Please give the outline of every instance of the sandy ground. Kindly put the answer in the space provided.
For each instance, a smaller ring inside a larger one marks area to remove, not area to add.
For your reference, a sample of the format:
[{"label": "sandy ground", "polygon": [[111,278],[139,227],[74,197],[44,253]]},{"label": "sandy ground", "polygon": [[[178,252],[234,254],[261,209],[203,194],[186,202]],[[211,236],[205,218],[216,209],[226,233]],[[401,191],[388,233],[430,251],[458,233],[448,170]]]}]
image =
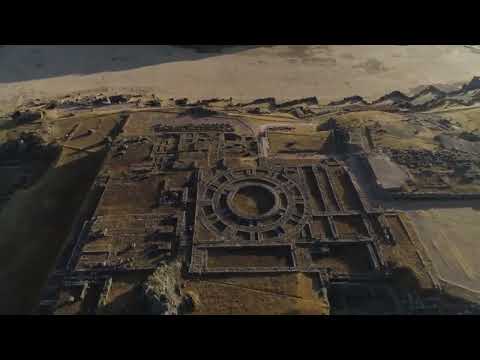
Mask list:
[{"label": "sandy ground", "polygon": [[240,100],[271,96],[281,99],[316,96],[323,102],[356,94],[372,99],[394,90],[408,91],[425,84],[456,84],[467,81],[480,73],[480,53],[475,48],[462,46],[340,46],[326,45],[242,46],[230,47],[222,52],[202,53],[193,50],[163,45],[49,45],[20,46],[9,45],[0,47],[0,107],[10,107],[28,99],[65,95],[73,92],[146,89],[163,97],[187,97],[192,99],[218,97],[233,97]]},{"label": "sandy ground", "polygon": [[450,209],[433,209],[410,212],[410,216],[415,223],[420,239],[427,251],[441,280],[447,285],[470,292],[472,296],[480,300],[480,248],[478,244],[480,237],[479,210],[472,208],[452,208]]}]

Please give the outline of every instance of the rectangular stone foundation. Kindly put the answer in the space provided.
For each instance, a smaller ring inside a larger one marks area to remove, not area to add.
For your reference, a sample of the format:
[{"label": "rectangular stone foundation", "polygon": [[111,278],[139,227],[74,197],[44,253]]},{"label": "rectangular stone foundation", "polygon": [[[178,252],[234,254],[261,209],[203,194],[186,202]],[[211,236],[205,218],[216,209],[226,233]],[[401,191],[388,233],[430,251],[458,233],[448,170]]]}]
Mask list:
[{"label": "rectangular stone foundation", "polygon": [[243,247],[241,248],[212,248],[208,249],[207,254],[208,258],[207,262],[207,266],[209,269],[213,269],[233,267],[237,268],[248,267],[257,267],[261,268],[270,267],[292,267],[292,257],[290,251],[287,247]]}]

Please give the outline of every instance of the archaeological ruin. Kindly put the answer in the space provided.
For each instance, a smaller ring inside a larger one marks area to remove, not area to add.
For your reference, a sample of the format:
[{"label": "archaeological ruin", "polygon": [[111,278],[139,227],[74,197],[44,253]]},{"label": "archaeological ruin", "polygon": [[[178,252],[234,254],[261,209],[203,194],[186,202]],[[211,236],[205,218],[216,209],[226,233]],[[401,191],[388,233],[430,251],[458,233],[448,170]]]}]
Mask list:
[{"label": "archaeological ruin", "polygon": [[[475,121],[475,109],[460,98],[477,96],[476,81],[454,93],[444,93],[426,87],[417,97],[395,92],[369,103],[357,95],[323,105],[314,97],[279,102],[271,97],[240,103],[231,98],[206,100],[160,99],[154,95],[98,94],[29,103],[3,118],[0,147],[0,212],[13,245],[32,240],[32,253],[44,245],[53,247],[43,273],[36,274],[43,287],[33,311],[38,314],[403,314],[478,313],[480,279],[475,276],[477,254],[469,241],[477,237],[476,216],[480,196],[479,127]],[[23,232],[12,225],[19,216],[16,210],[31,230]],[[433,100],[424,104],[420,100],[431,93]],[[456,105],[453,110],[443,111],[448,104]]]},{"label": "archaeological ruin", "polygon": [[[196,114],[181,109],[170,112],[141,112],[122,115],[116,135],[107,140],[108,153],[79,213],[67,243],[45,288],[37,312],[42,313],[110,313],[109,301],[116,286],[131,278],[138,288],[162,264],[175,262],[181,264],[182,272],[175,281],[236,276],[274,276],[278,274],[309,274],[315,283],[319,297],[329,306],[324,312],[399,313],[420,311],[415,290],[405,292],[393,282],[395,249],[402,247],[414,253],[414,233],[399,211],[385,209],[372,205],[342,158],[351,149],[347,145],[352,137],[334,129],[324,139],[330,144],[321,159],[311,160],[297,151],[297,157],[282,159],[283,154],[269,155],[269,132],[256,134],[239,120],[210,112]],[[274,130],[288,132],[295,127],[280,126]],[[428,272],[422,263],[415,262],[418,271]]]}]

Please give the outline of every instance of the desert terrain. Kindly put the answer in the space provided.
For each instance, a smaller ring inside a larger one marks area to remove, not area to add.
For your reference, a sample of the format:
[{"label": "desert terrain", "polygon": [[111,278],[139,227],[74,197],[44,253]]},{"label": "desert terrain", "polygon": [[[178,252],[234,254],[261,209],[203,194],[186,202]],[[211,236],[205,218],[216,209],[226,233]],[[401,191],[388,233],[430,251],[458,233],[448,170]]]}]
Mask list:
[{"label": "desert terrain", "polygon": [[370,46],[298,45],[270,46],[236,46],[202,52],[194,49],[162,45],[44,45],[20,46],[7,45],[0,47],[0,104],[3,108],[10,108],[30,99],[60,96],[88,91],[104,92],[109,90],[134,91],[141,89],[154,93],[161,97],[200,99],[219,97],[246,100],[265,97],[274,97],[280,100],[285,99],[316,96],[322,103],[354,95],[359,95],[369,99],[377,98],[393,90],[408,92],[425,85],[437,85],[451,88],[467,81],[477,74],[480,66],[480,51],[476,47],[454,46]]},{"label": "desert terrain", "polygon": [[476,224],[480,195],[480,50],[475,46],[240,46],[196,49],[173,46],[5,46],[0,49],[0,313],[109,314],[126,313],[185,314],[368,314],[467,313],[478,310],[480,285],[477,240],[480,230]]}]

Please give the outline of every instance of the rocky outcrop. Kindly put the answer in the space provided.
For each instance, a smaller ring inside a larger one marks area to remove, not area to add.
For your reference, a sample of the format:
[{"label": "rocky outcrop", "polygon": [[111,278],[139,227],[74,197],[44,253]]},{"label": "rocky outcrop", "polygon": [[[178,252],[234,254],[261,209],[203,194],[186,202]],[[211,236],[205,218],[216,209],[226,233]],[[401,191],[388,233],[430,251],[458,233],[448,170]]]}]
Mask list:
[{"label": "rocky outcrop", "polygon": [[20,112],[22,111],[17,111],[12,114],[12,119],[21,124],[22,123],[30,123],[35,121],[41,119],[42,115],[41,112],[35,111],[31,111],[27,110],[27,111]]},{"label": "rocky outcrop", "polygon": [[268,97],[266,98],[262,98],[256,99],[252,101],[245,104],[240,104],[240,106],[258,105],[263,104],[267,104],[273,107],[274,106],[276,106],[276,99],[273,97]]},{"label": "rocky outcrop", "polygon": [[180,286],[181,270],[181,263],[177,262],[163,262],[142,286],[142,295],[146,303],[148,313],[156,315],[176,315],[191,311],[198,299],[190,293],[184,292]]},{"label": "rocky outcrop", "polygon": [[309,105],[307,106],[314,105],[318,105],[318,101],[316,97],[306,97],[308,98],[297,99],[291,100],[277,105],[277,108],[282,108],[294,106],[299,105]]},{"label": "rocky outcrop", "polygon": [[220,113],[217,111],[201,106],[194,106],[187,109],[178,115],[182,116],[201,117],[206,117],[219,115]]},{"label": "rocky outcrop", "polygon": [[[476,76],[469,82],[459,89],[447,91],[445,87],[441,88],[434,86],[421,86],[421,91],[412,96],[408,96],[400,91],[393,91],[371,102],[357,95],[344,98],[340,100],[331,102],[326,106],[320,104],[315,96],[289,100],[278,103],[274,97],[259,98],[245,103],[234,103],[232,98],[216,98],[200,100],[191,102],[186,98],[163,100],[152,94],[124,94],[108,95],[101,93],[94,95],[79,95],[75,97],[70,96],[50,102],[35,103],[37,107],[43,104],[41,109],[48,110],[56,108],[64,110],[70,107],[101,107],[119,104],[132,104],[139,108],[147,107],[176,106],[188,109],[193,108],[192,113],[198,112],[201,107],[215,106],[259,114],[278,111],[283,112],[292,112],[294,116],[301,118],[313,115],[320,115],[333,111],[357,111],[369,110],[394,111],[425,111],[437,108],[446,108],[458,106],[470,106],[480,103],[480,77]],[[15,116],[19,122],[27,121],[34,121],[41,116],[41,113],[26,113],[16,112]],[[211,114],[200,113],[200,116],[206,116]],[[301,111],[296,109],[301,107]]]},{"label": "rocky outcrop", "polygon": [[417,111],[423,111],[441,107],[464,106],[469,106],[474,104],[480,102],[480,77],[474,77],[469,83],[464,85],[461,89],[448,92],[431,85],[424,87],[421,91],[410,97],[399,91],[394,91],[372,102],[375,106],[387,105]]},{"label": "rocky outcrop", "polygon": [[410,98],[406,95],[399,91],[394,91],[381,97],[380,98],[373,102],[373,104],[378,105],[405,105],[409,103]]},{"label": "rocky outcrop", "polygon": [[411,98],[410,103],[411,107],[421,110],[422,108],[426,108],[434,107],[437,103],[437,102],[442,100],[446,97],[446,93],[433,86],[428,86],[413,97]]},{"label": "rocky outcrop", "polygon": [[480,142],[480,131],[476,130],[477,131],[468,132],[464,132],[459,135],[459,137],[467,141],[474,142]]},{"label": "rocky outcrop", "polygon": [[22,132],[16,139],[8,141],[0,145],[0,161],[26,161],[39,160],[46,161],[49,163],[55,160],[59,157],[62,148],[56,143],[48,143],[38,134],[30,132]]},{"label": "rocky outcrop", "polygon": [[472,78],[472,79],[469,83],[464,85],[462,89],[464,91],[468,91],[480,89],[480,77],[478,76],[476,76]]},{"label": "rocky outcrop", "polygon": [[347,97],[341,100],[331,102],[327,105],[332,106],[351,105],[368,105],[368,103],[360,96],[356,96]]},{"label": "rocky outcrop", "polygon": [[444,92],[431,84],[420,91],[412,97],[414,99],[428,94],[432,94],[438,96],[443,96],[447,94],[448,93]]},{"label": "rocky outcrop", "polygon": [[176,99],[175,101],[175,105],[180,106],[186,106],[188,103],[188,98],[179,98],[181,99]]}]

